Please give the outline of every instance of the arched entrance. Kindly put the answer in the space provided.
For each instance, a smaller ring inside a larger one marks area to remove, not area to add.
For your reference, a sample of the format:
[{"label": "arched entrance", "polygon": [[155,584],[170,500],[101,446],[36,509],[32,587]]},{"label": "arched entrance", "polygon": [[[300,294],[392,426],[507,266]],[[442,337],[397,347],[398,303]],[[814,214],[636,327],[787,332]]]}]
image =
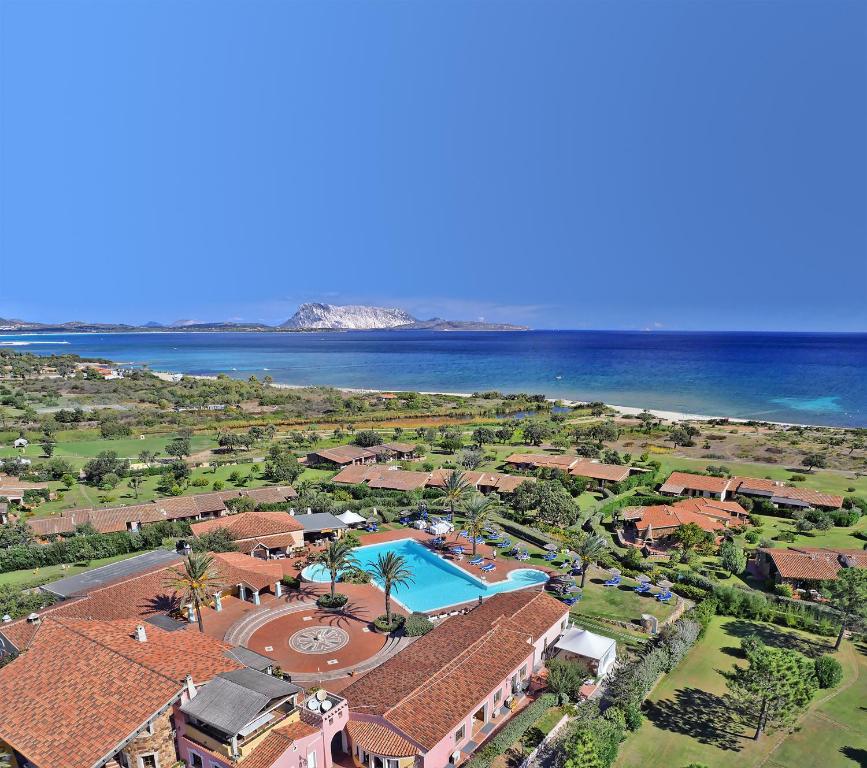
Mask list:
[{"label": "arched entrance", "polygon": [[332,760],[336,762],[341,762],[341,758],[347,758],[348,754],[346,750],[345,735],[343,730],[334,733],[330,743],[330,748]]}]

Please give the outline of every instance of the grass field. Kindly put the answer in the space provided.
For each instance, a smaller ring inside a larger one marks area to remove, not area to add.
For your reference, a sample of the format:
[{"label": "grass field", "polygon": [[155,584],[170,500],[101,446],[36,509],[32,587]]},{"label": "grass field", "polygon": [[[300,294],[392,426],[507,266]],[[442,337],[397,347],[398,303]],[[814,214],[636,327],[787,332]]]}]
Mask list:
[{"label": "grass field", "polygon": [[0,573],[0,586],[9,585],[22,589],[36,587],[65,577],[74,575],[122,560],[142,554],[141,552],[134,552],[112,557],[92,560],[84,564],[72,564],[67,566],[57,565],[34,569],[29,569],[4,573]]},{"label": "grass field", "polygon": [[651,695],[647,708],[647,717],[639,730],[623,743],[615,768],[642,768],[648,764],[681,768],[693,762],[717,768],[793,768],[851,768],[864,764],[867,757],[867,732],[864,705],[867,700],[867,656],[864,649],[846,642],[837,656],[844,668],[844,679],[839,688],[819,691],[794,733],[776,732],[753,741],[752,730],[735,724],[723,698],[726,688],[722,672],[730,669],[739,658],[740,638],[757,631],[768,644],[792,648],[811,655],[829,652],[828,641],[796,631],[737,619],[717,617],[710,626],[706,636],[673,673],[664,678]]},{"label": "grass field", "polygon": [[605,571],[592,566],[586,580],[582,599],[575,607],[574,614],[578,616],[600,617],[628,621],[638,621],[643,613],[650,614],[660,619],[664,619],[672,613],[674,606],[659,602],[653,596],[636,594],[633,590],[638,582],[623,576],[621,585],[614,587],[603,587],[603,581],[611,576]]},{"label": "grass field", "polygon": [[826,531],[819,531],[815,530],[808,533],[797,533],[792,520],[784,518],[763,515],[759,515],[762,529],[761,534],[762,539],[774,539],[780,532],[791,532],[796,534],[793,542],[775,541],[773,546],[791,546],[795,544],[814,547],[820,546],[863,549],[865,541],[857,535],[867,533],[867,516],[861,518],[855,526],[847,527],[834,527]]}]

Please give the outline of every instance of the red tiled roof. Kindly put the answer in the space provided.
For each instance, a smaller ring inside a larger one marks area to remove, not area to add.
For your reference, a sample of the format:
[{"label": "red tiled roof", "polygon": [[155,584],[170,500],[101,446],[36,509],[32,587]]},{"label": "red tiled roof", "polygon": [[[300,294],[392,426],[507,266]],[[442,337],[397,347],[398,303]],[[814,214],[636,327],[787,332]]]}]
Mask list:
[{"label": "red tiled roof", "polygon": [[679,493],[685,489],[718,493],[723,493],[729,486],[730,478],[708,476],[682,472],[673,472],[659,490],[663,492]]},{"label": "red tiled roof", "polygon": [[287,749],[291,748],[294,742],[318,732],[316,728],[300,720],[273,729],[263,741],[255,748],[251,754],[242,761],[243,768],[271,768]]},{"label": "red tiled roof", "polygon": [[460,722],[477,705],[533,654],[532,642],[567,616],[568,610],[561,602],[538,590],[520,590],[494,596],[468,614],[451,618],[345,689],[343,694],[356,715],[379,715],[408,737],[426,749],[432,748]]},{"label": "red tiled roof", "polygon": [[397,453],[408,453],[410,454],[415,452],[415,445],[401,442],[386,442],[388,443],[383,443],[381,447]]},{"label": "red tiled roof", "polygon": [[607,464],[598,462],[586,461],[579,461],[570,468],[569,473],[576,476],[615,482],[620,482],[629,477],[630,469],[628,466]]},{"label": "red tiled roof", "polygon": [[242,494],[249,497],[258,503],[281,503],[297,497],[298,495],[294,488],[290,486],[272,486],[248,490]]},{"label": "red tiled roof", "polygon": [[228,646],[209,637],[190,632],[166,632],[148,624],[145,644],[131,638],[136,622],[104,623],[45,617],[37,628],[28,651],[0,670],[0,737],[32,762],[45,768],[89,768],[103,759],[122,742],[142,728],[149,718],[164,708],[181,692],[184,676],[189,673],[199,682],[205,682],[219,672],[242,668],[240,664],[222,655]]},{"label": "red tiled roof", "polygon": [[375,447],[370,449],[351,445],[344,445],[310,452],[311,454],[338,464],[348,464],[357,460],[376,457],[377,453]]},{"label": "red tiled roof", "polygon": [[740,477],[733,477],[731,488],[735,493],[747,493],[751,490],[761,492],[780,499],[791,499],[816,507],[823,507],[835,509],[840,508],[843,503],[843,496],[829,494],[807,488],[800,488],[784,484],[780,482],[762,478]]},{"label": "red tiled roof", "polygon": [[427,484],[429,477],[429,473],[413,471],[393,470],[386,470],[368,478],[368,486],[372,488],[379,488],[395,490],[410,491],[422,488]]},{"label": "red tiled roof", "polygon": [[345,467],[332,478],[331,482],[341,484],[359,484],[364,482],[370,476],[376,475],[382,468],[376,465],[363,465],[358,464]]},{"label": "red tiled roof", "polygon": [[819,581],[836,579],[839,571],[844,567],[867,568],[867,553],[863,550],[796,547],[784,548],[762,548],[760,551],[765,553],[774,563],[782,578]]},{"label": "red tiled roof", "polygon": [[218,528],[225,528],[235,541],[250,539],[271,535],[302,531],[303,527],[295,518],[287,512],[277,511],[254,511],[221,517],[192,524],[190,529],[195,537]]},{"label": "red tiled roof", "polygon": [[213,553],[215,566],[227,586],[233,586],[243,583],[258,590],[269,588],[283,577],[283,569],[278,561],[261,559],[239,552]]},{"label": "red tiled roof", "polygon": [[578,456],[541,454],[532,453],[528,454],[520,454],[516,453],[511,455],[505,459],[505,463],[527,465],[531,465],[535,468],[544,467],[552,467],[567,470],[579,460]]},{"label": "red tiled roof", "polygon": [[718,518],[705,515],[677,505],[655,505],[642,508],[640,518],[635,519],[636,527],[640,534],[652,527],[654,531],[676,528],[682,525],[693,523],[706,531],[714,533],[725,529],[727,527]]},{"label": "red tiled roof", "polygon": [[740,522],[748,516],[748,512],[735,501],[721,501],[716,499],[699,497],[694,497],[677,502],[672,506],[680,509],[684,509],[722,520],[734,519]]},{"label": "red tiled roof", "polygon": [[391,729],[383,725],[375,723],[362,721],[350,721],[346,727],[348,733],[354,745],[358,745],[367,751],[380,756],[391,757],[408,757],[418,755],[419,751],[417,747]]}]

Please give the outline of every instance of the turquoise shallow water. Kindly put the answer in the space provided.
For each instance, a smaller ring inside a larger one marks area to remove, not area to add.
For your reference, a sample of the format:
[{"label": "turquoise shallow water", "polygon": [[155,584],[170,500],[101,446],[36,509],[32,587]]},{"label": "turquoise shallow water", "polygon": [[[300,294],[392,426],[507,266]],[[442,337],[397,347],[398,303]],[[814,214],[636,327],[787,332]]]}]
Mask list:
[{"label": "turquoise shallow water", "polygon": [[185,333],[0,335],[0,345],[21,344],[10,348],[45,354],[61,351],[194,374],[226,373],[238,377],[271,375],[275,381],[295,385],[324,385],[357,388],[468,392],[492,389],[541,393],[548,396],[709,415],[843,426],[867,426],[867,334],[711,333],[564,331],[537,331],[522,333],[446,332],[378,332],[330,333]]},{"label": "turquoise shallow water", "polygon": [[[506,592],[530,586],[537,586],[546,582],[548,578],[544,572],[530,568],[513,571],[507,580],[486,585],[480,578],[475,578],[462,569],[448,562],[411,538],[375,545],[370,545],[357,548],[354,553],[362,569],[369,570],[380,555],[390,551],[405,558],[407,566],[413,574],[413,584],[394,587],[392,593],[393,597],[410,611],[428,612]],[[330,575],[323,566],[316,564],[303,569],[303,577],[309,580],[319,582],[330,582]]]}]

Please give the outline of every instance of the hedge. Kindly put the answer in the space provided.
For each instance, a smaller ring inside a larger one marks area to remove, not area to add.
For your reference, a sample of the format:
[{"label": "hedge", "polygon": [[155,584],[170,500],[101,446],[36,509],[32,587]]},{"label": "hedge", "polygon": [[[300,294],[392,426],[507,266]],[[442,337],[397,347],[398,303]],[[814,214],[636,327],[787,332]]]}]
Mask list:
[{"label": "hedge", "polygon": [[466,763],[466,768],[489,768],[493,761],[499,756],[506,753],[511,746],[522,738],[525,734],[545,713],[549,709],[557,705],[558,697],[551,693],[544,693],[519,713],[513,716],[507,723],[492,739],[473,755],[471,759]]},{"label": "hedge", "polygon": [[521,525],[498,516],[494,516],[495,523],[505,531],[523,540],[543,548],[549,544],[560,544],[552,537],[550,537],[538,530],[530,527]]}]

